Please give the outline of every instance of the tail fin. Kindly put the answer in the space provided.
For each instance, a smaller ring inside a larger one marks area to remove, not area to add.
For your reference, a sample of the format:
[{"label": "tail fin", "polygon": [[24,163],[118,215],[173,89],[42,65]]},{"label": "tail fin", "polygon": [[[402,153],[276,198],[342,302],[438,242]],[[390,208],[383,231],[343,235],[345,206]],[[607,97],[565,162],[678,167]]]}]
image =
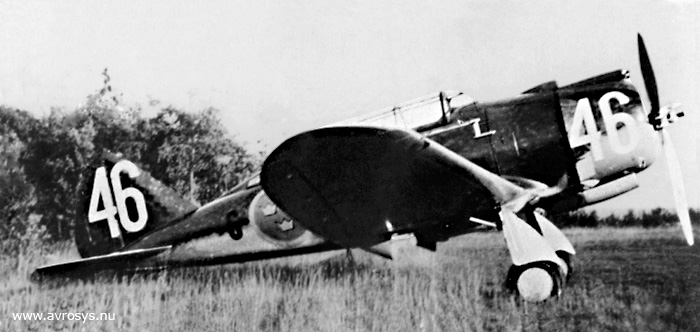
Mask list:
[{"label": "tail fin", "polygon": [[186,200],[121,155],[104,151],[96,167],[89,167],[83,174],[79,193],[82,197],[75,214],[75,239],[80,255],[85,258],[115,252],[140,239],[146,234],[186,215],[196,210],[198,206]]}]

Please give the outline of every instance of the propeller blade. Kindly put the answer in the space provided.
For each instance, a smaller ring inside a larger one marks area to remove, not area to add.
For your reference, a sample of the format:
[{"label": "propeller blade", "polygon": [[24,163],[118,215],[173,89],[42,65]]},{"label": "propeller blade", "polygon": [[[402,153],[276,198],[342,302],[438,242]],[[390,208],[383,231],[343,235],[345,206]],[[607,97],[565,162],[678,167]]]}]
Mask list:
[{"label": "propeller blade", "polygon": [[663,143],[672,184],[676,210],[681,226],[682,230],[687,242],[691,247],[694,243],[694,238],[689,213],[689,209],[679,163],[671,138],[666,130],[661,130],[663,137]]},{"label": "propeller blade", "polygon": [[653,125],[656,130],[660,130],[662,133],[664,149],[668,165],[673,191],[676,210],[681,226],[684,235],[688,244],[692,246],[694,242],[692,227],[689,214],[689,210],[679,162],[670,136],[666,130],[662,120],[658,119],[661,113],[657,84],[649,56],[647,51],[641,34],[638,34],[638,47],[640,64],[646,90],[650,100],[651,108],[649,116],[649,123]]},{"label": "propeller blade", "polygon": [[650,115],[650,119],[657,116],[660,109],[660,105],[656,80],[649,56],[644,43],[642,36],[638,33],[638,47],[641,70],[648,96],[650,100],[651,108]]}]

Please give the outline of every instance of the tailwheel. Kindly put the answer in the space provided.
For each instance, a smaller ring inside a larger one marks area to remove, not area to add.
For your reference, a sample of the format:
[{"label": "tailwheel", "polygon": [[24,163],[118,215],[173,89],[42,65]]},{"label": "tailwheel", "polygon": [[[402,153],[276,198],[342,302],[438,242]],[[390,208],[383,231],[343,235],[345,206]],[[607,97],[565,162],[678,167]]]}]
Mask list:
[{"label": "tailwheel", "polygon": [[250,221],[246,218],[238,218],[238,214],[236,210],[231,210],[226,216],[227,225],[226,228],[228,235],[234,240],[240,240],[243,236],[243,226],[248,225]]},{"label": "tailwheel", "polygon": [[227,233],[228,233],[232,240],[240,240],[243,236],[242,227],[238,225],[234,225],[229,228]]},{"label": "tailwheel", "polygon": [[561,294],[562,286],[562,272],[556,263],[549,261],[538,261],[519,266],[513,265],[509,270],[506,281],[506,288],[518,294],[525,300],[529,302],[541,302],[546,300],[551,297],[557,297]]}]

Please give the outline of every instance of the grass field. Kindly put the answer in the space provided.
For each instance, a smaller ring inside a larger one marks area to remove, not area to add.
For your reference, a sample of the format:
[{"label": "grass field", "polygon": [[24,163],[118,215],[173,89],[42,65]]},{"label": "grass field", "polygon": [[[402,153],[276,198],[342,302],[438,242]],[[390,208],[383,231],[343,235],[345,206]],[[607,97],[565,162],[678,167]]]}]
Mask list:
[{"label": "grass field", "polygon": [[[561,298],[540,304],[523,303],[504,291],[501,285],[510,262],[500,232],[471,234],[444,243],[435,255],[415,248],[404,248],[402,257],[394,261],[385,261],[360,251],[354,251],[354,262],[350,262],[343,252],[219,267],[174,270],[167,273],[125,281],[76,282],[58,287],[39,286],[29,283],[27,275],[43,259],[28,257],[4,258],[0,280],[0,331],[364,331],[700,331],[700,247],[686,247],[677,228],[565,229],[578,251],[573,276]],[[114,313],[115,321],[13,321],[12,312]]]}]

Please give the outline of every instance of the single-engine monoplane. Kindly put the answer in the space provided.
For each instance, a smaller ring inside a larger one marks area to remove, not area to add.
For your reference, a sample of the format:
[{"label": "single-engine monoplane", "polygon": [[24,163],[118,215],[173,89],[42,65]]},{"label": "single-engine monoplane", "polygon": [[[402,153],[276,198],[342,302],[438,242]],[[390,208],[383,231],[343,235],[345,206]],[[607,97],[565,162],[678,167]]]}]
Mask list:
[{"label": "single-engine monoplane", "polygon": [[[666,127],[684,114],[673,106],[660,106],[656,81],[642,37],[637,36],[641,69],[650,103],[648,112],[627,71],[618,70],[561,87],[554,82],[543,83],[514,97],[491,102],[477,102],[460,92],[444,91],[363,116],[299,134],[286,140],[267,156],[260,171],[217,200],[201,206],[184,199],[119,154],[106,152],[99,164],[85,172],[81,194],[85,199],[76,219],[76,242],[83,259],[39,268],[35,271],[34,278],[91,274],[101,270],[138,271],[171,267],[232,263],[349,248],[360,248],[385,257],[392,257],[390,243],[400,237],[413,237],[417,246],[436,251],[436,243],[486,227],[502,229],[513,264],[507,274],[506,285],[528,300],[540,301],[559,294],[571,270],[571,260],[576,251],[563,233],[545,215],[567,212],[615,197],[638,187],[636,174],[652,165],[663,146],[668,161],[680,223],[688,244],[693,245],[693,235],[677,158]],[[190,247],[190,241],[216,233],[228,233],[233,244],[218,251],[204,253]]]}]

